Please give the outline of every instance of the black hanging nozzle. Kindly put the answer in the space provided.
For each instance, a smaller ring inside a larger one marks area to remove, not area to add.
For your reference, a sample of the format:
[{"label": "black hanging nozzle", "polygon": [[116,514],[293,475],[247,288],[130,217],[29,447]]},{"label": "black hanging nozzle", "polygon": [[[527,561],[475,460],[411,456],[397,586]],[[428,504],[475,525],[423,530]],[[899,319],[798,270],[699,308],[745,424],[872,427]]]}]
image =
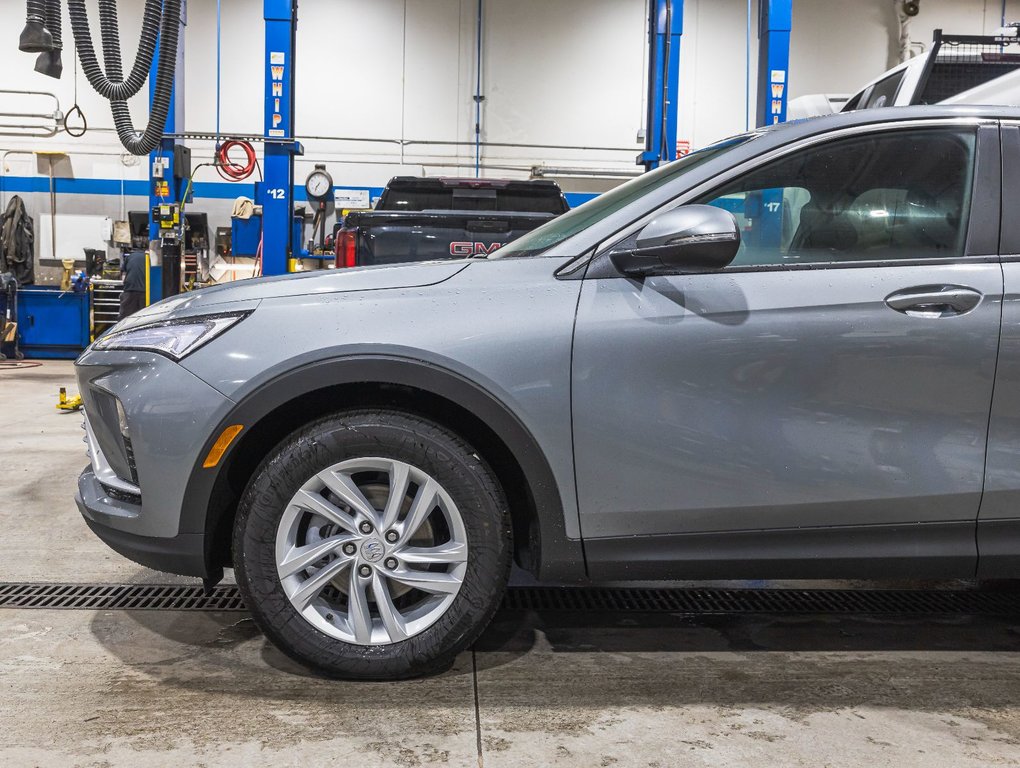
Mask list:
[{"label": "black hanging nozzle", "polygon": [[60,79],[62,74],[62,59],[60,50],[54,50],[41,53],[38,56],[34,67],[35,71],[56,79]]},{"label": "black hanging nozzle", "polygon": [[19,50],[30,53],[41,53],[51,51],[53,47],[53,38],[50,30],[45,27],[45,8],[46,0],[26,0],[26,24],[19,38]]},{"label": "black hanging nozzle", "polygon": [[36,61],[35,71],[56,79],[60,79],[62,72],[62,61],[61,54],[62,50],[61,11],[60,0],[45,0],[45,28],[50,33],[52,41],[52,50],[41,52]]}]

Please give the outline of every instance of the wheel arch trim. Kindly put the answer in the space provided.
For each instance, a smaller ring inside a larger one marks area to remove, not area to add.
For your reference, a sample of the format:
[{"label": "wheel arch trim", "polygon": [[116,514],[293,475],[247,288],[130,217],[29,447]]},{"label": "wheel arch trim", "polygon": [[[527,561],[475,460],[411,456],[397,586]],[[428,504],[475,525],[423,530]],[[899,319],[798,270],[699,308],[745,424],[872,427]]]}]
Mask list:
[{"label": "wheel arch trim", "polygon": [[[300,397],[325,388],[347,385],[391,385],[408,387],[451,402],[467,411],[487,426],[512,453],[527,481],[534,502],[540,537],[540,549],[536,556],[536,571],[544,579],[576,581],[585,578],[586,570],[581,540],[568,538],[563,498],[550,465],[538,442],[520,419],[503,400],[464,376],[431,362],[383,354],[357,354],[305,363],[278,374],[240,400],[209,433],[186,487],[182,508],[180,530],[184,532],[204,532],[206,536],[206,556],[210,571],[214,571],[214,530],[219,520],[209,518],[217,483],[229,469],[231,459],[249,431],[273,412]],[[223,429],[232,424],[243,424],[244,429],[215,468],[202,468],[202,461]]]}]

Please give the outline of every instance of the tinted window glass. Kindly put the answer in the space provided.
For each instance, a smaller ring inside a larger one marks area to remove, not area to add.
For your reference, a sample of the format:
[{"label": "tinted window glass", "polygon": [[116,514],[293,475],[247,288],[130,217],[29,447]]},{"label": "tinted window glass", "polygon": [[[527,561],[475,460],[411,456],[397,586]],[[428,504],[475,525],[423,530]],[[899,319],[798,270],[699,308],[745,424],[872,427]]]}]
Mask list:
[{"label": "tinted window glass", "polygon": [[725,140],[696,151],[633,179],[591,200],[499,249],[489,258],[502,258],[510,256],[533,256],[551,248],[585,229],[601,219],[613,214],[643,196],[671,182],[692,169],[754,138],[758,133],[749,133]]},{"label": "tinted window glass", "polygon": [[867,101],[863,108],[876,108],[893,106],[895,97],[900,84],[906,71],[901,70],[875,84],[868,96]]},{"label": "tinted window glass", "polygon": [[928,129],[879,133],[871,136],[840,140],[802,150],[753,171],[697,201],[724,208],[734,214],[740,224],[742,243],[732,266],[946,257],[963,256],[970,199],[975,138],[973,131]]},{"label": "tinted window glass", "polygon": [[560,194],[539,196],[508,190],[498,190],[497,195],[499,210],[514,212],[536,212],[558,214],[565,212],[569,208]]},{"label": "tinted window glass", "polygon": [[387,191],[385,205],[380,209],[418,212],[432,210],[531,212],[559,214],[568,209],[558,190],[536,188],[525,191],[510,189],[464,189],[453,187],[442,189],[400,189]]},{"label": "tinted window glass", "polygon": [[858,93],[849,99],[840,110],[842,112],[850,112],[858,109],[864,93],[864,91]]}]

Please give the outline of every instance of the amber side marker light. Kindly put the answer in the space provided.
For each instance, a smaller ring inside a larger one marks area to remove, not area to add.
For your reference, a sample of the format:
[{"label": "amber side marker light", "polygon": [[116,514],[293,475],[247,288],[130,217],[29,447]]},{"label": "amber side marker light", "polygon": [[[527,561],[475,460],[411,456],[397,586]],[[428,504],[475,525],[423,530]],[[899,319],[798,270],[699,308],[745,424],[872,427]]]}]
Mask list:
[{"label": "amber side marker light", "polygon": [[229,446],[243,428],[243,425],[235,424],[224,429],[213,445],[203,463],[203,468],[214,468],[219,462]]}]

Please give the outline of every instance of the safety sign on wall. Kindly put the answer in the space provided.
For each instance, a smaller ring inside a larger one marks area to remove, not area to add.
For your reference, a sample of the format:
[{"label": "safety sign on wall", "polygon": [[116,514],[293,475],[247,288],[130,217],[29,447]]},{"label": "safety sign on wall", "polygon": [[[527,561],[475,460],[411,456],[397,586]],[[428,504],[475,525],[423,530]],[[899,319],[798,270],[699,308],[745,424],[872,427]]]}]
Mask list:
[{"label": "safety sign on wall", "polygon": [[334,189],[334,202],[336,209],[340,210],[355,209],[367,209],[371,207],[369,189]]}]

